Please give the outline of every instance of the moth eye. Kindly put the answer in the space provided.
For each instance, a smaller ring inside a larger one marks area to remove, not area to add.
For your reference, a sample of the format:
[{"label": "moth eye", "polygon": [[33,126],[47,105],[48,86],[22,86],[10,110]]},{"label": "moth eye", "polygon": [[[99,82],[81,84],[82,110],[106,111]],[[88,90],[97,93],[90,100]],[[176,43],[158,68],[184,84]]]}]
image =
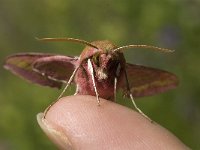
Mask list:
[{"label": "moth eye", "polygon": [[94,55],[93,57],[93,61],[99,68],[100,63],[99,62],[99,55]]}]

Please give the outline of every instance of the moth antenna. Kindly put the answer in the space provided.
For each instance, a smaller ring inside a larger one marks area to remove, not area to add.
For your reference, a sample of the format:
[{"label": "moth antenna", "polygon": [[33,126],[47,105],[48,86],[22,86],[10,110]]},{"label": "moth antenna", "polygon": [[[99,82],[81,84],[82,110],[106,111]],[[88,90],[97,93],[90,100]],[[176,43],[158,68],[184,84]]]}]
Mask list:
[{"label": "moth antenna", "polygon": [[90,71],[92,78],[94,89],[96,94],[98,105],[100,105],[100,101],[99,96],[96,85],[94,76],[94,72],[91,61],[92,60],[88,59],[88,70]]},{"label": "moth antenna", "polygon": [[117,48],[112,51],[115,51],[113,52],[118,51],[130,48],[145,48],[154,50],[162,52],[172,52],[176,51],[174,50],[163,48],[158,47],[149,45],[125,45],[127,46],[122,46]]},{"label": "moth antenna", "polygon": [[73,42],[83,44],[97,49],[99,48],[97,47],[89,42],[88,42],[84,40],[72,38],[37,38],[36,36],[36,40],[40,41],[51,42],[49,41],[62,42],[62,41]]},{"label": "moth antenna", "polygon": [[59,99],[63,96],[64,92],[65,92],[72,81],[79,67],[80,66],[76,67],[76,68],[73,72],[65,87],[57,99],[57,100],[54,101],[45,109],[44,114],[44,118],[45,118],[47,113],[52,106],[58,101],[59,101]]},{"label": "moth antenna", "polygon": [[133,96],[131,92],[130,87],[128,80],[126,69],[125,70],[125,80],[126,78],[127,91],[135,108],[140,114],[149,120],[151,121],[149,122],[153,122],[146,114],[141,111],[143,110],[140,110],[138,106],[136,104],[134,100]]}]

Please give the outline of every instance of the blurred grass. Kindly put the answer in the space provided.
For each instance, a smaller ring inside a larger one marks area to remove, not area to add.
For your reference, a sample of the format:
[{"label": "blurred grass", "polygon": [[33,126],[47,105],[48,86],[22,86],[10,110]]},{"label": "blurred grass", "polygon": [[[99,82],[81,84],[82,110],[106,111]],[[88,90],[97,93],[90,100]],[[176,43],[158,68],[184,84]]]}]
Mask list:
[{"label": "blurred grass", "polygon": [[[32,52],[56,53],[66,55],[79,55],[83,47],[69,43],[42,43],[35,40],[35,37],[71,37],[78,38],[90,41],[105,39],[112,41],[118,45],[133,44],[147,44],[159,46],[167,48],[176,49],[176,52],[172,54],[163,54],[151,52],[144,50],[127,50],[125,54],[128,62],[147,65],[167,70],[177,74],[180,80],[180,84],[177,89],[157,96],[141,98],[137,102],[141,109],[153,119],[172,132],[178,137],[187,145],[194,149],[200,149],[199,141],[200,137],[200,71],[199,67],[200,61],[199,57],[200,51],[200,0],[155,0],[151,1],[145,0],[126,0],[122,1],[106,0],[97,1],[87,0],[83,1],[63,0],[45,0],[41,1],[37,0],[21,0],[17,1],[13,0],[0,0],[0,63],[2,64],[6,56],[18,52]],[[36,114],[41,111],[53,100],[59,95],[60,91],[43,87],[28,83],[18,78],[6,71],[1,66],[0,74],[0,149],[4,150],[11,149],[19,150],[48,149],[56,149],[53,145],[46,137],[39,128],[36,121]],[[127,105],[131,105],[130,101],[119,99],[120,103]],[[73,94],[72,90],[66,94]]]}]

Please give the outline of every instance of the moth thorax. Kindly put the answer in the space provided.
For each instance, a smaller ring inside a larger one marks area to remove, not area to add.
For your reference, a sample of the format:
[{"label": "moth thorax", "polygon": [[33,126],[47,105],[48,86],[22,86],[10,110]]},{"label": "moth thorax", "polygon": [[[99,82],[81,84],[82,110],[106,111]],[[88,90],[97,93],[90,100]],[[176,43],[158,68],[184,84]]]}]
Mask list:
[{"label": "moth thorax", "polygon": [[108,76],[104,69],[100,68],[98,68],[96,72],[97,78],[100,80],[104,80],[108,78]]}]

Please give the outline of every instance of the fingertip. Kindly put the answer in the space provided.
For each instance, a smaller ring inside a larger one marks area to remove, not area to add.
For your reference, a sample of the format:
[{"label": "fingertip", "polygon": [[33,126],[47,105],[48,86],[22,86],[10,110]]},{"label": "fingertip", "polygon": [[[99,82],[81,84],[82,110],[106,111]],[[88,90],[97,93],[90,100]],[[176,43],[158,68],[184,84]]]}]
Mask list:
[{"label": "fingertip", "polygon": [[62,132],[49,122],[45,119],[44,118],[44,113],[38,113],[37,116],[37,121],[39,125],[44,132],[49,138],[50,140],[54,142],[54,144],[58,146],[60,150],[61,149],[62,149],[66,150],[65,149],[69,150],[73,149],[72,146],[72,145],[68,138],[66,134],[62,134],[64,133]]},{"label": "fingertip", "polygon": [[[143,149],[186,149],[187,147],[183,144],[172,134],[154,122],[153,124],[147,119],[140,114],[130,109],[107,100],[101,99],[100,106],[97,105],[96,97],[90,96],[83,96],[78,95],[72,96],[64,97],[51,107],[42,123],[44,124],[44,120],[50,124],[51,124],[50,131],[53,129],[57,132],[67,137],[74,149],[132,149],[136,148]],[[40,121],[43,116],[39,114],[38,117]]]}]

